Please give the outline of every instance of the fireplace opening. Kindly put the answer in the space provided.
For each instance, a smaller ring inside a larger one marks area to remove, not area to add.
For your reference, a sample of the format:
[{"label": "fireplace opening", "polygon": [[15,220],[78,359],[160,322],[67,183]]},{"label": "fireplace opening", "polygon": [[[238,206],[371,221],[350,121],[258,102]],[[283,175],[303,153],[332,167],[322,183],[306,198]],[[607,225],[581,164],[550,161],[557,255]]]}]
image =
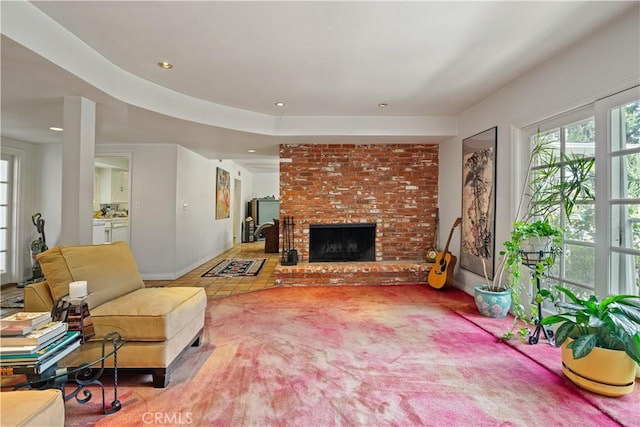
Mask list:
[{"label": "fireplace opening", "polygon": [[376,223],[358,223],[356,224],[311,224],[309,227],[309,262],[339,262],[362,261],[375,261],[375,239]]}]

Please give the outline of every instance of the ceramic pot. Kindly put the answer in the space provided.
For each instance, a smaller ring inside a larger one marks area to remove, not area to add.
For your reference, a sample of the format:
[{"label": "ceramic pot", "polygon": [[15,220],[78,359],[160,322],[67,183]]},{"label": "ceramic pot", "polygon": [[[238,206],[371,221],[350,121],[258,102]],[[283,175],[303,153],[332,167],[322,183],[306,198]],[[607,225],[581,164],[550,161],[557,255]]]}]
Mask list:
[{"label": "ceramic pot", "polygon": [[562,368],[564,375],[574,383],[582,388],[602,395],[616,397],[631,393],[634,389],[636,369],[637,364],[623,351],[606,349],[596,347],[585,357],[578,359],[573,359],[572,350],[567,347],[573,339],[569,338],[562,344]]},{"label": "ceramic pot", "polygon": [[484,316],[494,318],[504,318],[508,313],[512,302],[511,289],[496,292],[485,290],[486,285],[479,285],[475,287],[474,301],[479,312]]}]

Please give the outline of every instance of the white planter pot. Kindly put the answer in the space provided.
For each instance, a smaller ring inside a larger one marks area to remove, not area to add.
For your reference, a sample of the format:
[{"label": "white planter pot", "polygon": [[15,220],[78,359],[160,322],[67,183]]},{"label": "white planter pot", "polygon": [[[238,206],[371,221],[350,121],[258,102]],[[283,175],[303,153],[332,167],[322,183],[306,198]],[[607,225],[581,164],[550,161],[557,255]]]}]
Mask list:
[{"label": "white planter pot", "polygon": [[542,236],[544,237],[537,236],[533,236],[529,238],[524,240],[523,239],[520,245],[522,252],[548,252],[551,248],[552,238],[548,236]]}]

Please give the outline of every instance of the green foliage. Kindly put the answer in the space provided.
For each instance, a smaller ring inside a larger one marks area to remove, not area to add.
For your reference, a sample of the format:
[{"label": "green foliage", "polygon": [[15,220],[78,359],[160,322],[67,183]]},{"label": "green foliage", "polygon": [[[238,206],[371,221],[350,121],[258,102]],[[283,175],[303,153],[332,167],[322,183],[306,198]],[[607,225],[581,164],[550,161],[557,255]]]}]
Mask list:
[{"label": "green foliage", "polygon": [[542,137],[538,137],[532,154],[536,159],[536,165],[532,171],[526,192],[530,200],[525,219],[536,218],[547,220],[560,208],[564,210],[567,220],[571,222],[571,214],[577,203],[581,201],[594,199],[593,183],[595,158],[591,157],[586,157],[577,153],[561,153],[559,159],[556,155],[554,146]]},{"label": "green foliage", "polygon": [[[571,302],[556,301],[555,305],[564,312],[543,318],[542,325],[561,323],[556,332],[555,337],[556,345],[562,345],[569,337],[574,340],[567,346],[572,350],[573,358],[578,359],[586,356],[596,347],[608,349],[625,351],[636,363],[640,364],[640,335],[638,331],[640,326],[640,296],[628,295],[614,295],[599,301],[595,295],[591,295],[588,299],[581,299],[568,289],[557,285],[556,290],[566,295]],[[556,300],[556,295],[546,290],[544,296]]]},{"label": "green foliage", "polygon": [[[509,240],[503,243],[505,249],[501,252],[495,281],[487,287],[491,290],[504,290],[507,285],[512,291],[514,322],[510,330],[502,338],[507,339],[515,335],[514,329],[522,340],[526,339],[530,322],[525,308],[520,301],[519,293],[521,286],[523,255],[522,242],[532,237],[551,237],[552,243],[542,256],[536,256],[534,261],[528,264],[533,270],[532,279],[539,279],[555,262],[556,255],[560,253],[560,244],[564,231],[550,222],[561,208],[569,221],[576,205],[580,202],[594,199],[593,184],[594,159],[573,153],[569,155],[562,153],[559,159],[556,155],[557,148],[554,142],[548,136],[539,134],[535,139],[529,159],[525,182],[521,193],[516,216]],[[574,127],[574,140],[591,140],[594,131],[589,124]],[[508,272],[508,285],[502,283],[502,273]]]}]

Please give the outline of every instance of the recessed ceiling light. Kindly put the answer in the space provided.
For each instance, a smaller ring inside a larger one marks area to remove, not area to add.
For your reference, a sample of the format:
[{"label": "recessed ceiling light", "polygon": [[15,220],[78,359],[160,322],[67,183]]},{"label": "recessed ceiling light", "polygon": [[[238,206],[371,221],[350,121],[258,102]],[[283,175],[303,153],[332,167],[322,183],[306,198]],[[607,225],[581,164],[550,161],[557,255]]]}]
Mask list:
[{"label": "recessed ceiling light", "polygon": [[382,102],[377,105],[382,108],[389,106],[388,105],[387,103],[382,103]]},{"label": "recessed ceiling light", "polygon": [[285,103],[283,102],[277,102],[274,104],[278,107],[282,107],[285,106]]},{"label": "recessed ceiling light", "polygon": [[174,66],[171,63],[163,61],[164,62],[159,62],[157,65],[161,68],[166,69],[170,69]]},{"label": "recessed ceiling light", "polygon": [[63,128],[59,127],[55,127],[51,126],[53,127],[49,127],[50,130],[58,132],[62,132],[63,130]]},{"label": "recessed ceiling light", "polygon": [[257,151],[254,149],[248,149],[247,151],[250,153],[254,153]]}]

